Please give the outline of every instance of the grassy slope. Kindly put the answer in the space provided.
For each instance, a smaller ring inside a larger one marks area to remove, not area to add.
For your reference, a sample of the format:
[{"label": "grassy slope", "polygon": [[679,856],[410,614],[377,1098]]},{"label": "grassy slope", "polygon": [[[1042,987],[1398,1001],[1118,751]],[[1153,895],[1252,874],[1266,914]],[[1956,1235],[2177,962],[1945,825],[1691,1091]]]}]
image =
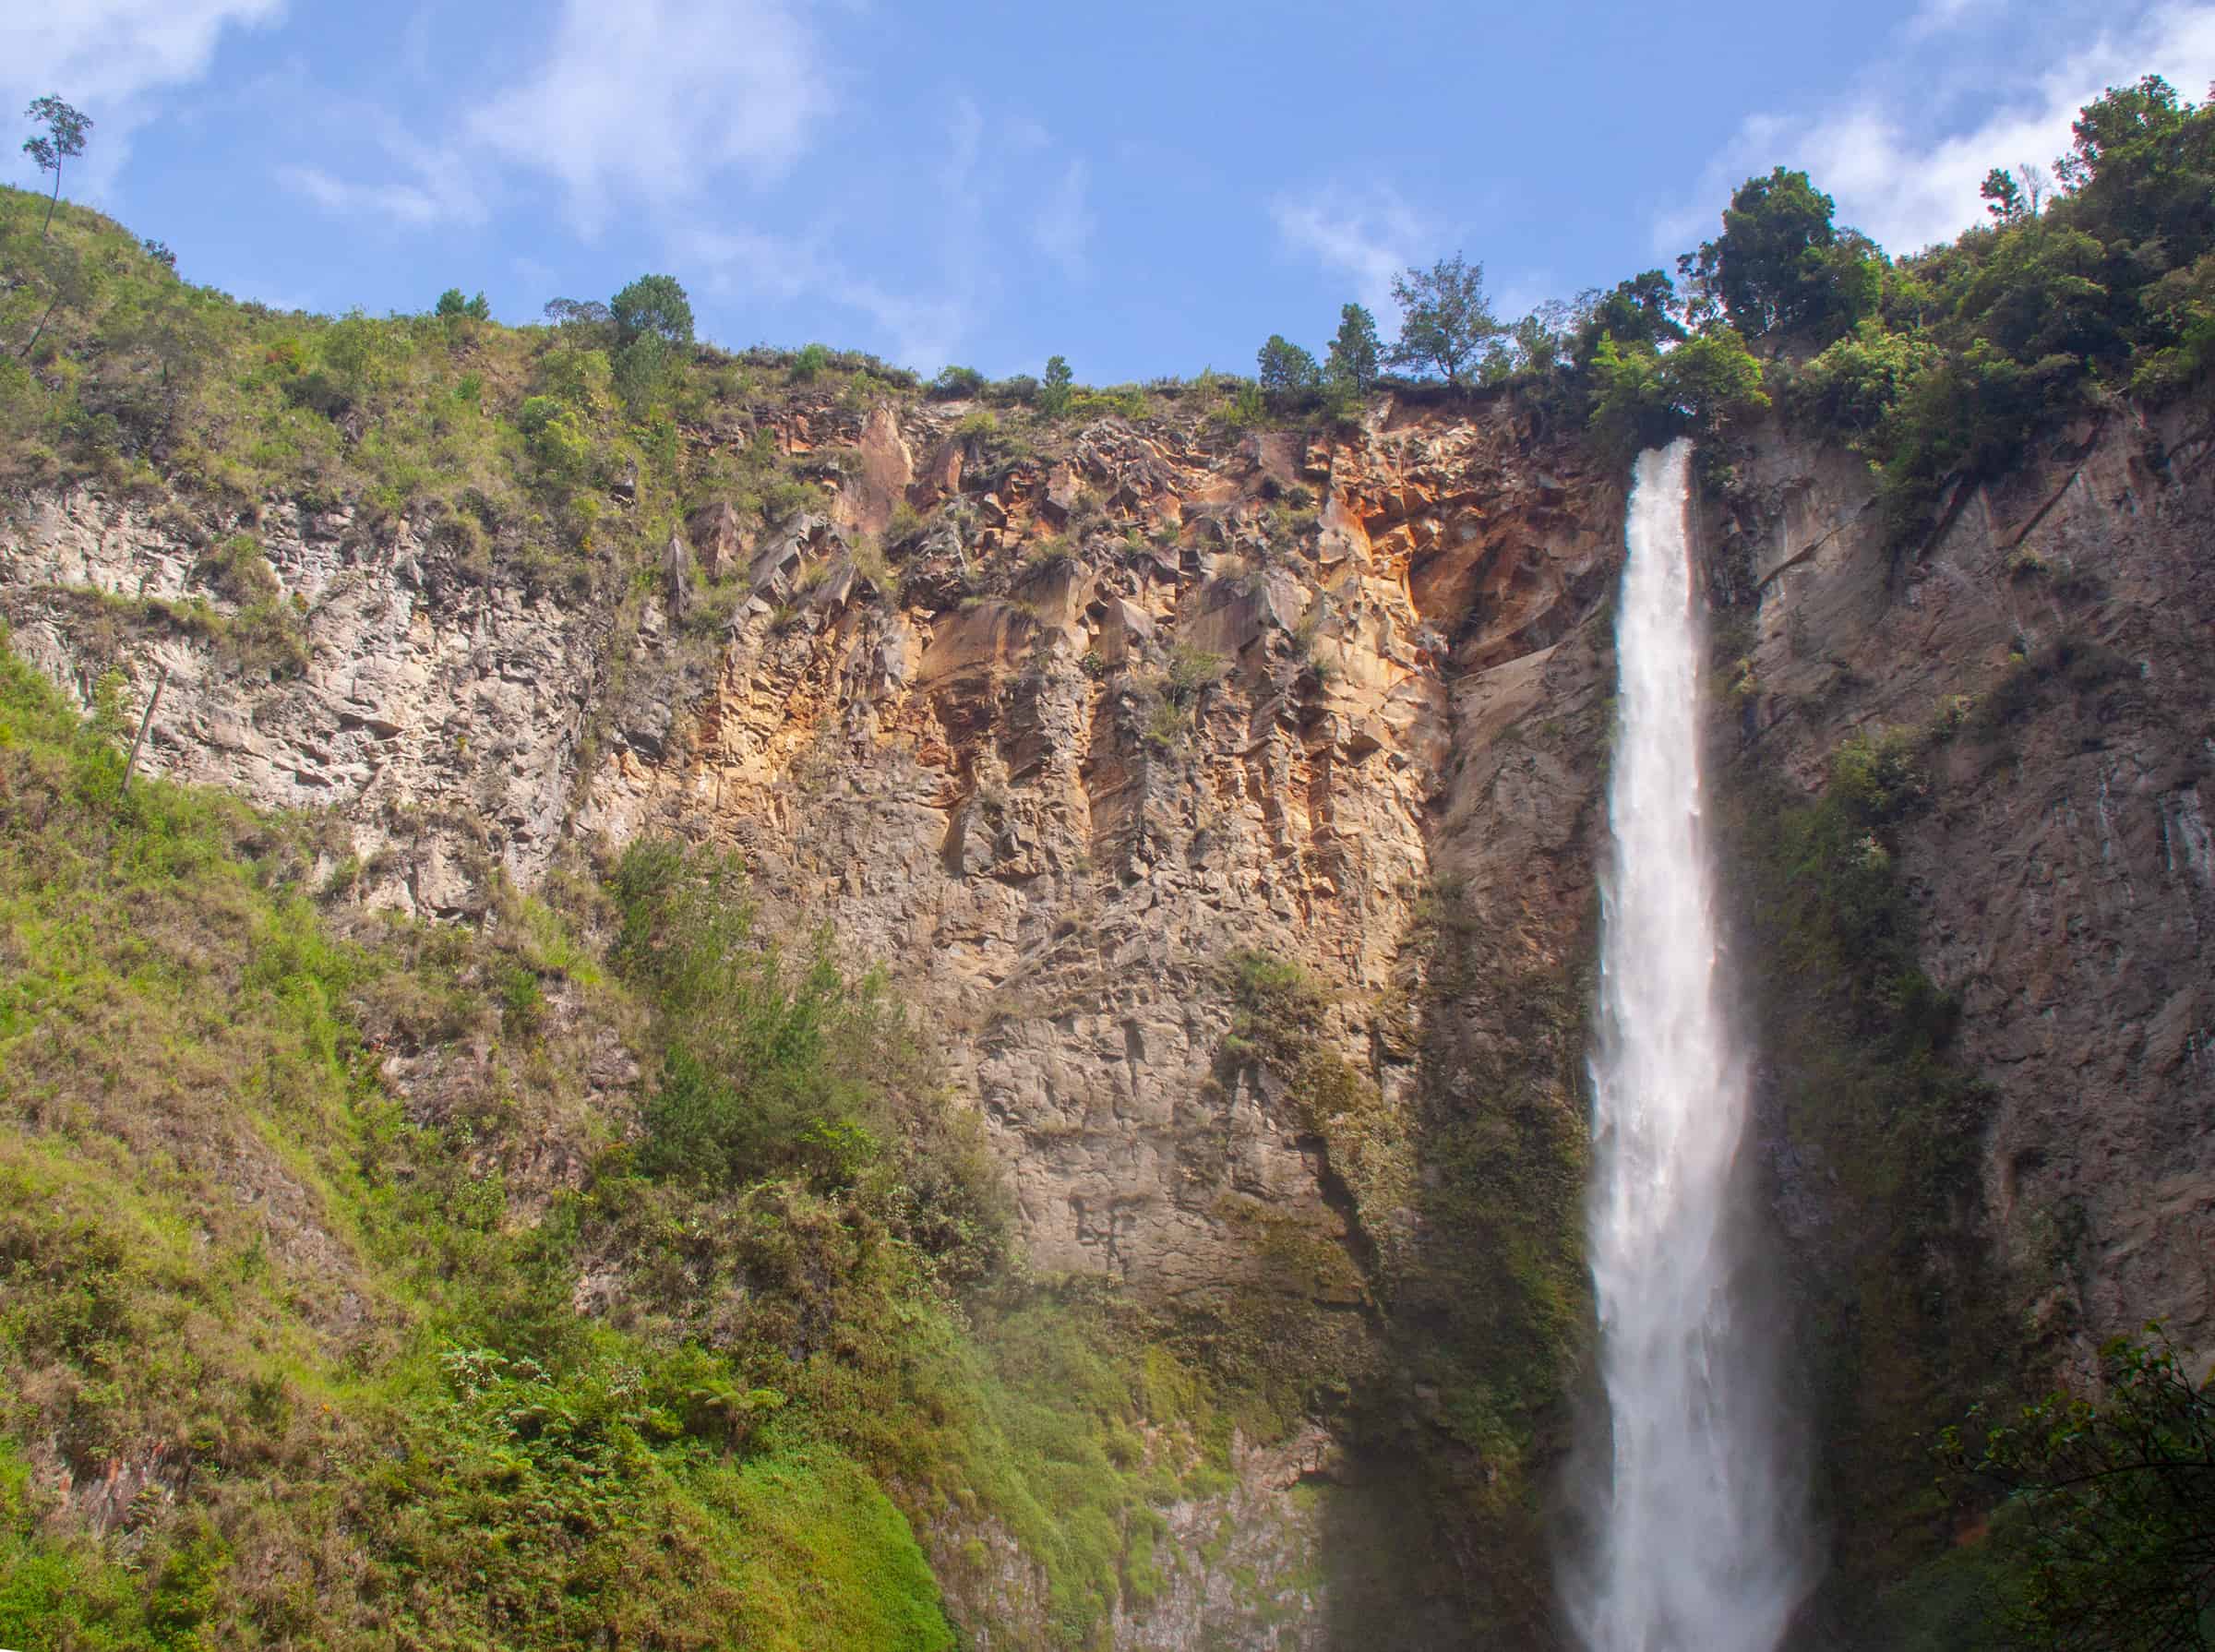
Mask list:
[{"label": "grassy slope", "polygon": [[[901,1515],[853,1460],[794,1427],[742,1457],[685,1421],[688,1394],[715,1376],[712,1363],[582,1321],[549,1326],[559,1259],[537,1233],[509,1227],[498,1170],[477,1172],[457,1131],[411,1125],[378,1080],[348,1000],[379,976],[436,969],[333,936],[298,888],[300,827],[261,820],[228,799],[141,781],[122,796],[116,748],[11,659],[0,670],[0,892],[6,967],[0,1008],[0,1354],[10,1435],[0,1550],[0,1638],[16,1646],[257,1645],[568,1645],[612,1628],[628,1645],[948,1645],[930,1577]],[[57,1470],[83,1490],[117,1476],[129,1497],[104,1544],[51,1513]]]},{"label": "grassy slope", "polygon": [[[913,1187],[960,1160],[932,1124],[935,1091],[898,1100],[912,1141],[851,1176],[755,1174],[710,1181],[639,1172],[621,1108],[561,1095],[580,1066],[577,1024],[628,1030],[648,1053],[680,1035],[647,984],[610,979],[546,910],[517,904],[484,935],[341,920],[303,890],[313,824],[261,818],[228,797],[140,779],[124,795],[118,743],[11,657],[0,664],[0,1643],[19,1647],[576,1645],[938,1647],[951,1643],[935,1585],[902,1512],[960,1508],[1000,1519],[1048,1570],[1054,1640],[1081,1645],[1127,1583],[1147,1586],[1148,1502],[1210,1481],[1225,1435],[1201,1383],[1125,1312],[997,1286],[964,1311],[941,1279],[975,1259],[976,1233],[941,1241],[902,1228]],[[501,1075],[494,1086],[402,1096],[383,1077],[389,1058],[429,1054]],[[577,1189],[530,1185],[525,1167],[551,1132],[591,1161]],[[590,1313],[572,1304],[585,1275],[615,1283]]]}]

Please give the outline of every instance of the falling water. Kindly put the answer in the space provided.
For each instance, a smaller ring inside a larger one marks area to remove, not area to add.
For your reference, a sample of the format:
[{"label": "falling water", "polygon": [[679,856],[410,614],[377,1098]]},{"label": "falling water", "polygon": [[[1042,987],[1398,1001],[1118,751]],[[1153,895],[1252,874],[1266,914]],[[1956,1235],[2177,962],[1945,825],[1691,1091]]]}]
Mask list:
[{"label": "falling water", "polygon": [[1640,456],[1626,519],[1627,557],[1618,617],[1619,732],[1610,788],[1611,856],[1603,892],[1601,1037],[1593,1065],[1598,1158],[1590,1237],[1611,1441],[1597,1499],[1597,1535],[1573,1611],[1591,1652],[1774,1652],[1802,1588],[1798,1503],[1783,1471],[1766,1331],[1740,1299],[1729,1197],[1748,1106],[1744,1057],[1727,1026],[1719,1000],[1715,886],[1701,828],[1700,700],[1701,636],[1686,522],[1688,441]]}]

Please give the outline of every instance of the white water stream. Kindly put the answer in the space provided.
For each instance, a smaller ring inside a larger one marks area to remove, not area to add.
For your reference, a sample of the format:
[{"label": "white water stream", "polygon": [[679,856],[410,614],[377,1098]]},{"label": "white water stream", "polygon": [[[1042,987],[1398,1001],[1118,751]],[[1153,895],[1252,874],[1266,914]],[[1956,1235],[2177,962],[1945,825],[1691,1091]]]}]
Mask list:
[{"label": "white water stream", "polygon": [[1687,525],[1689,442],[1640,456],[1626,520],[1627,559],[1618,615],[1619,727],[1610,792],[1611,855],[1603,884],[1601,1023],[1594,1076],[1597,1164],[1590,1240],[1612,1442],[1597,1495],[1595,1544],[1570,1610],[1590,1652],[1774,1652],[1804,1586],[1799,1499],[1785,1467],[1771,1370],[1775,1334],[1742,1304],[1730,1197],[1748,1107],[1745,1053],[1730,1033],[1720,1000],[1715,884],[1701,823],[1700,700],[1704,649]]}]

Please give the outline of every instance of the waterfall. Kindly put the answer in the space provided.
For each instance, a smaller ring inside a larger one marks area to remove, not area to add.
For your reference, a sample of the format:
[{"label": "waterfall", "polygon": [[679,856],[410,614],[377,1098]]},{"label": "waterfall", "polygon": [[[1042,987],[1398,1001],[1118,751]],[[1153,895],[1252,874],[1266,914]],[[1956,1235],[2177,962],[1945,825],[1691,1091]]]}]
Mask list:
[{"label": "waterfall", "polygon": [[1805,1584],[1797,1485],[1786,1472],[1770,1366],[1774,1337],[1741,1300],[1730,1193],[1749,1105],[1745,1059],[1722,1013],[1714,878],[1702,832],[1701,726],[1702,638],[1687,524],[1689,441],[1641,455],[1626,515],[1627,557],[1618,615],[1619,723],[1610,792],[1611,851],[1603,882],[1600,1027],[1593,1061],[1597,1164],[1589,1235],[1611,1436],[1596,1488],[1595,1535],[1569,1609],[1590,1652],[1774,1652]]}]

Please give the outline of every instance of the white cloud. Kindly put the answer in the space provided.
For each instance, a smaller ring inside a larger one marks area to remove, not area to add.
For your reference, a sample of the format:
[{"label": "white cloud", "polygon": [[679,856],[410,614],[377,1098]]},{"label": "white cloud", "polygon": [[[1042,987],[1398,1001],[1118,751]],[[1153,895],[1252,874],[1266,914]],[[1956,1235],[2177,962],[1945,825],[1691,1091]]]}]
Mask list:
[{"label": "white cloud", "polygon": [[1359,302],[1380,317],[1385,314],[1391,303],[1392,281],[1408,267],[1426,261],[1433,236],[1432,228],[1388,187],[1375,186],[1358,192],[1332,185],[1301,197],[1281,196],[1271,205],[1271,215],[1286,245],[1351,278]]},{"label": "white cloud", "polygon": [[425,146],[389,118],[365,109],[349,123],[374,132],[378,146],[407,175],[404,181],[358,183],[338,178],[324,168],[308,164],[286,164],[276,169],[279,182],[337,217],[380,217],[402,228],[422,229],[447,223],[474,224],[484,221],[487,209],[467,158]]},{"label": "white cloud", "polygon": [[796,10],[784,0],[639,0],[617,9],[585,0],[567,0],[548,58],[525,81],[497,93],[467,124],[470,137],[507,162],[548,173],[564,186],[570,219],[582,234],[595,234],[617,201],[665,208],[700,192],[719,172],[735,167],[764,181],[779,176],[808,147],[817,123],[832,106],[816,42]]},{"label": "white cloud", "polygon": [[1072,281],[1081,280],[1087,271],[1089,245],[1097,223],[1087,206],[1088,167],[1082,159],[1071,160],[1048,193],[1033,225],[1033,243]]},{"label": "white cloud", "polygon": [[278,169],[280,181],[336,216],[381,216],[406,227],[426,227],[455,216],[448,202],[433,192],[410,184],[357,184],[337,179],[318,167],[288,165]]},{"label": "white cloud", "polygon": [[[2188,99],[2197,100],[2215,77],[2215,5],[2202,0],[2168,0],[2111,14],[2104,28],[2055,27],[2020,31],[2017,42],[2066,41],[2053,58],[2012,73],[1997,64],[1990,66],[1982,110],[1968,124],[1933,132],[1917,120],[1919,111],[1948,104],[1951,90],[1916,78],[1913,60],[1903,56],[1880,66],[1859,92],[1814,114],[1752,116],[1703,173],[1694,201],[1658,216],[1653,229],[1658,251],[1676,252],[1714,233],[1722,205],[1740,180],[1779,163],[1804,171],[1838,201],[1840,221],[1862,229],[1894,253],[1906,253],[1950,237],[1982,216],[1978,186],[1994,165],[2046,164],[2068,147],[2075,114],[2108,86],[2131,82],[2146,73],[2162,74]],[[1933,0],[1904,31],[1910,42],[1938,30],[1962,26],[1983,13],[1976,0]]]},{"label": "white cloud", "polygon": [[162,89],[196,81],[206,74],[225,28],[272,25],[283,17],[286,0],[18,0],[0,8],[0,115],[9,119],[31,98],[52,92],[83,110],[95,123],[83,164],[95,192],[113,177],[126,151],[129,134],[153,114],[151,96]]}]

